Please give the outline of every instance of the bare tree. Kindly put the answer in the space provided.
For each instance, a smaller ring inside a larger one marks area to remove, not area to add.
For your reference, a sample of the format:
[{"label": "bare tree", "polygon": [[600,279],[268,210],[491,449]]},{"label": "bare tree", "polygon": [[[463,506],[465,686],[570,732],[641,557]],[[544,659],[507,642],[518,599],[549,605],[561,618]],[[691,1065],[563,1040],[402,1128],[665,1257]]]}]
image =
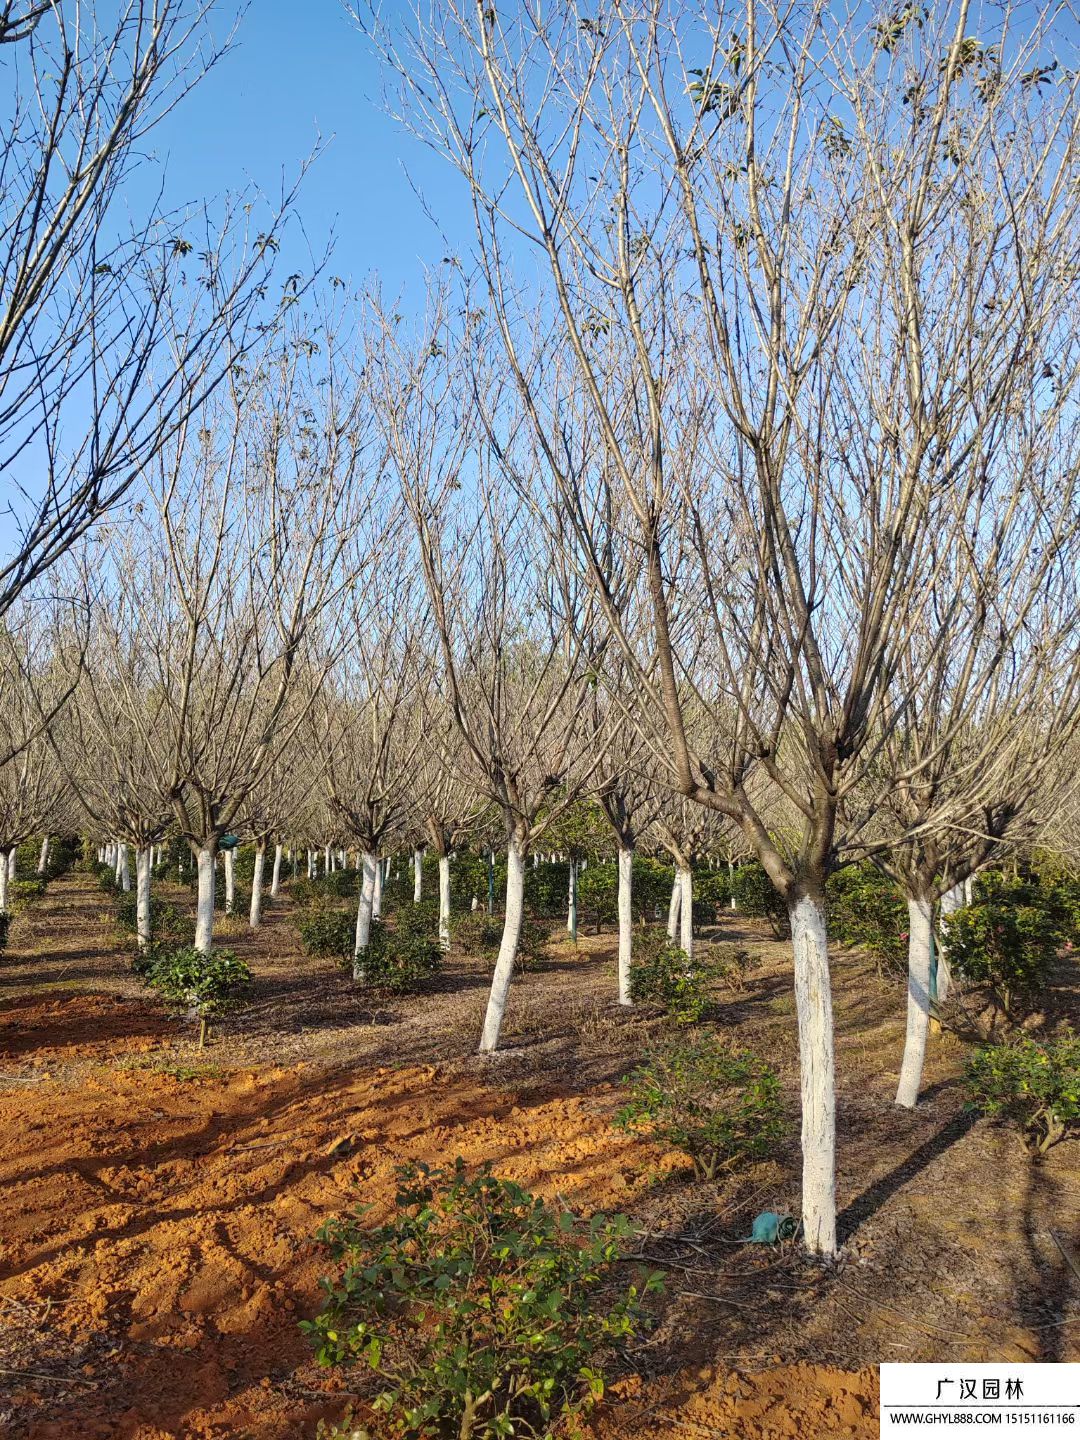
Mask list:
[{"label": "bare tree", "polygon": [[273,206],[256,234],[253,194],[227,200],[216,216],[210,207],[171,213],[156,206],[134,214],[122,204],[131,176],[145,164],[151,133],[185,98],[230,45],[214,41],[206,0],[122,0],[118,6],[50,2],[0,8],[0,36],[14,87],[3,112],[0,175],[0,469],[8,488],[7,509],[17,537],[12,551],[0,563],[0,614],[135,485],[143,471],[259,336],[267,283],[293,191]]},{"label": "bare tree", "polygon": [[[975,20],[967,0],[885,21],[836,14],[821,0],[797,11],[755,0],[734,13],[688,0],[632,0],[595,19],[567,0],[538,14],[449,0],[377,31],[398,76],[410,122],[463,172],[473,197],[486,294],[562,504],[613,630],[668,731],[677,788],[740,826],[790,910],[802,1068],[804,1235],[811,1252],[835,1252],[835,1085],[824,881],[837,856],[842,797],[860,781],[903,650],[936,567],[968,533],[995,465],[987,446],[1042,374],[1037,363],[1075,305],[1075,70],[1054,86],[1040,28],[1015,36],[1010,17]],[[624,630],[608,568],[612,523],[639,555],[653,611],[656,664],[643,664]],[[746,791],[752,771],[761,770],[802,816],[802,843],[786,854]],[[513,277],[523,234],[547,264],[541,294]],[[601,446],[589,465],[564,444],[570,410]],[[703,749],[687,724],[687,707],[717,717]],[[852,446],[852,407],[869,417],[861,445]]]}]

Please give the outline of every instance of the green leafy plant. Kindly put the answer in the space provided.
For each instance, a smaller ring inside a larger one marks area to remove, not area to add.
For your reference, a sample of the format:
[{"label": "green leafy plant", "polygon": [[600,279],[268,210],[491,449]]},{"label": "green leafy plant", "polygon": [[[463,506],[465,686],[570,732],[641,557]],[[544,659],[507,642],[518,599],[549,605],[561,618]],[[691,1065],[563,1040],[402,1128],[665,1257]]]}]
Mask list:
[{"label": "green leafy plant", "polygon": [[702,955],[690,960],[684,951],[669,938],[663,927],[651,927],[634,934],[630,978],[631,997],[636,1002],[650,1002],[660,1004],[674,1020],[684,1024],[697,1023],[708,1013],[710,1002],[706,987],[717,978],[712,965]]},{"label": "green leafy plant", "polygon": [[734,1048],[714,1035],[706,1034],[685,1043],[669,1045],[650,1054],[623,1083],[630,1087],[629,1101],[617,1113],[615,1125],[630,1131],[644,1131],[677,1147],[691,1158],[696,1172],[704,1179],[713,1180],[722,1168],[737,1160],[763,1157],[784,1135],[784,1123],[779,1079],[765,1061],[750,1052]]},{"label": "green leafy plant", "polygon": [[5,953],[10,928],[11,916],[7,911],[0,911],[0,957]]},{"label": "green leafy plant", "polygon": [[210,1017],[236,1007],[240,1002],[241,991],[253,979],[248,966],[231,951],[223,949],[207,953],[188,946],[159,952],[147,976],[147,983],[157,990],[170,1005],[184,1008],[200,1021],[199,1048],[204,1045]]},{"label": "green leafy plant", "polygon": [[290,892],[297,905],[307,906],[325,899],[347,899],[358,900],[361,877],[356,870],[345,869],[311,878],[301,876],[292,882]]},{"label": "green leafy plant", "polygon": [[746,915],[767,919],[777,939],[790,937],[790,922],[785,902],[770,881],[763,867],[758,862],[750,862],[737,866],[731,879],[731,891],[739,911]]},{"label": "green leafy plant", "polygon": [[645,1322],[641,1296],[659,1285],[655,1276],[619,1292],[612,1285],[612,1269],[633,1230],[626,1217],[597,1215],[586,1223],[486,1170],[470,1178],[460,1158],[452,1170],[431,1170],[423,1165],[401,1167],[394,1216],[382,1226],[368,1226],[366,1208],[326,1224],[318,1235],[342,1269],[322,1282],[328,1298],[320,1315],[303,1325],[322,1365],[364,1364],[386,1383],[373,1402],[394,1434],[412,1440],[451,1436],[474,1440],[520,1435],[549,1438],[561,1424],[588,1409],[604,1393],[604,1359],[623,1348]]},{"label": "green leafy plant", "polygon": [[1080,1125],[1080,1037],[1068,1029],[1054,1039],[1039,1041],[1029,1037],[1002,1044],[981,1046],[968,1061],[965,1075],[970,1107],[988,1116],[1009,1118],[1019,1125],[1025,1148],[1039,1157]]},{"label": "green leafy plant", "polygon": [[349,912],[320,906],[300,913],[297,922],[303,949],[307,955],[320,958],[329,958],[351,964],[355,946],[355,917]]},{"label": "green leafy plant", "polygon": [[1066,940],[1061,920],[1035,885],[1022,879],[1010,880],[1000,875],[982,877],[975,902],[950,914],[943,924],[950,969],[969,983],[987,988],[996,1008],[1007,1022],[1015,1022],[1021,1009],[1046,983],[1049,971]]},{"label": "green leafy plant", "polygon": [[828,878],[826,889],[830,937],[842,944],[862,947],[876,960],[880,971],[886,969],[897,974],[906,974],[908,918],[907,907],[895,884],[872,864],[864,863],[841,868]]},{"label": "green leafy plant", "polygon": [[[195,924],[191,916],[173,902],[153,897],[150,902],[150,928],[153,941],[177,944],[189,944],[194,940]],[[115,907],[115,918],[120,927],[132,933],[137,931],[137,898],[134,892],[120,892]]]},{"label": "green leafy plant", "polygon": [[392,928],[381,920],[372,920],[368,946],[363,953],[362,963],[364,982],[395,994],[413,993],[440,970],[442,955],[437,938],[423,933],[411,933]]},{"label": "green leafy plant", "polygon": [[[501,916],[488,916],[482,909],[465,914],[455,922],[453,937],[467,954],[493,964],[498,955],[503,933],[503,920]],[[542,968],[548,958],[547,951],[549,932],[546,926],[525,914],[521,922],[516,963],[520,971],[532,971]]]}]

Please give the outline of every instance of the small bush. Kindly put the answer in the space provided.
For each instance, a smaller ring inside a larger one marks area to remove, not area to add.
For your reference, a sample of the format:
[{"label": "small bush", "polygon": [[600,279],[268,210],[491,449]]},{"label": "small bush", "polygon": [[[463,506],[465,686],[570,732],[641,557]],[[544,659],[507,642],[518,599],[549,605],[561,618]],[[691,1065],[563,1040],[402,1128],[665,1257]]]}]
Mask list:
[{"label": "small bush", "polygon": [[737,866],[731,880],[731,891],[739,911],[748,916],[766,918],[777,938],[788,938],[790,934],[790,922],[785,901],[773,886],[762,866],[755,861]]},{"label": "small bush", "polygon": [[306,906],[327,899],[359,899],[361,876],[357,871],[346,869],[311,878],[302,875],[292,882],[290,892],[296,904]]},{"label": "small bush", "polygon": [[968,1062],[966,1073],[970,1107],[990,1116],[1010,1118],[1019,1125],[1026,1149],[1040,1156],[1080,1125],[1080,1036],[1067,1030],[1057,1038],[1041,1042],[1027,1037],[1019,1041],[979,1047]]},{"label": "small bush", "polygon": [[0,911],[0,957],[5,953],[11,921],[11,915],[6,911]]},{"label": "small bush", "polygon": [[201,1020],[200,1043],[205,1039],[207,1019],[239,1005],[241,991],[252,979],[249,967],[231,951],[222,949],[208,954],[191,946],[158,952],[146,977],[147,983],[159,991],[168,1004],[183,1008]]},{"label": "small bush", "polygon": [[1045,985],[1048,973],[1066,939],[1057,917],[1041,903],[1037,891],[1025,882],[995,881],[988,877],[981,882],[980,894],[972,905],[961,908],[945,919],[944,928],[950,970],[970,983],[987,987],[1005,1020],[1015,1021],[1020,1007]]},{"label": "small bush", "polygon": [[409,902],[394,913],[394,926],[399,935],[421,936],[437,940],[439,927],[439,903],[437,899],[426,899],[417,903]]},{"label": "small bush", "polygon": [[354,952],[356,920],[350,912],[325,908],[316,908],[301,913],[297,921],[303,950],[309,956],[334,959],[351,964]]},{"label": "small bush", "polygon": [[643,1130],[687,1153],[700,1176],[711,1181],[725,1165],[739,1159],[755,1159],[766,1155],[782,1137],[784,1128],[779,1080],[772,1068],[751,1052],[735,1049],[715,1036],[706,1034],[687,1043],[672,1045],[650,1055],[623,1083],[630,1087],[630,1100],[616,1115],[616,1125],[630,1131]]},{"label": "small bush", "polygon": [[830,937],[842,944],[862,947],[872,955],[881,967],[898,974],[906,974],[908,917],[907,907],[895,884],[869,862],[843,868],[828,878],[826,889]]},{"label": "small bush", "polygon": [[46,889],[46,881],[36,878],[17,879],[9,885],[8,896],[10,905],[15,912],[43,896]]},{"label": "small bush", "polygon": [[[193,941],[195,932],[195,920],[185,911],[172,902],[152,897],[150,903],[150,927],[152,939],[158,942],[187,945]],[[115,908],[115,917],[119,926],[133,934],[137,932],[137,895],[133,892],[120,893]]]},{"label": "small bush", "polygon": [[395,994],[404,994],[416,991],[441,968],[442,955],[437,938],[424,934],[412,934],[391,929],[382,920],[372,920],[368,946],[362,956],[364,982]]},{"label": "small bush", "polygon": [[691,961],[682,949],[670,939],[663,927],[651,927],[634,934],[630,978],[631,998],[636,1002],[650,1002],[659,1004],[679,1023],[696,1023],[706,1016],[710,1003],[706,987],[717,977],[712,967],[704,957],[697,956]]},{"label": "small bush", "polygon": [[487,1171],[469,1179],[460,1159],[453,1170],[431,1170],[422,1165],[401,1168],[394,1217],[382,1226],[368,1227],[364,1210],[325,1225],[318,1235],[342,1270],[322,1283],[329,1297],[320,1316],[302,1325],[324,1366],[362,1363],[388,1382],[373,1401],[395,1434],[415,1440],[452,1435],[463,1440],[490,1440],[513,1435],[548,1437],[604,1394],[604,1358],[622,1348],[644,1323],[641,1295],[659,1284],[655,1276],[616,1295],[606,1288],[622,1244],[634,1233],[625,1217],[597,1215],[585,1223]]},{"label": "small bush", "polygon": [[[488,916],[485,911],[479,909],[462,916],[453,925],[453,937],[461,946],[465,953],[493,965],[500,949],[504,922],[501,916]],[[547,946],[550,937],[548,929],[525,913],[522,918],[516,963],[519,971],[528,972],[542,968],[548,959]]]}]

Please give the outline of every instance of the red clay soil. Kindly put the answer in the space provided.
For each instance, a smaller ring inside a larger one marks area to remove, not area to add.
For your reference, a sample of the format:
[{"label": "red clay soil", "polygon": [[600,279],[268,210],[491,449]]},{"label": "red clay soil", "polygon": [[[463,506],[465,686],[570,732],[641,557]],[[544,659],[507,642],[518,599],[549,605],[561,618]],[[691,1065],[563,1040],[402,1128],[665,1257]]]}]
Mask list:
[{"label": "red clay soil", "polygon": [[[710,1187],[692,1181],[681,1159],[612,1129],[619,1078],[661,1021],[609,1011],[611,937],[596,938],[517,988],[509,1029],[517,1050],[492,1064],[470,1056],[485,978],[467,960],[451,961],[444,989],[386,1015],[362,1009],[343,977],[300,958],[285,906],[258,939],[236,939],[257,972],[256,998],[201,1055],[181,1027],[141,994],[84,878],[66,877],[15,928],[0,978],[0,1432],[13,1440],[298,1440],[363,1393],[363,1377],[319,1371],[295,1322],[314,1311],[327,1262],[311,1239],[321,1220],[361,1201],[382,1209],[392,1198],[395,1166],[408,1159],[480,1163],[583,1211],[624,1209],[641,1221],[643,1254],[669,1276],[654,1332],[641,1340],[593,1425],[599,1440],[642,1440],[651,1435],[767,1440],[790,1436],[877,1436],[877,1359],[1076,1358],[1077,1293],[1048,1232],[1077,1230],[1078,1167],[1068,1148],[1037,1174],[1017,1163],[1010,1135],[964,1116],[956,1092],[957,1046],[937,1042],[925,1107],[902,1117],[889,1104],[902,1021],[901,997],[857,966],[839,967],[842,1261],[825,1270],[795,1250],[737,1246],[757,1208],[797,1206],[796,1139],[773,1158]],[[764,936],[742,936],[756,950],[751,979],[720,1016],[775,1061],[795,1099],[790,990],[781,952]]]}]

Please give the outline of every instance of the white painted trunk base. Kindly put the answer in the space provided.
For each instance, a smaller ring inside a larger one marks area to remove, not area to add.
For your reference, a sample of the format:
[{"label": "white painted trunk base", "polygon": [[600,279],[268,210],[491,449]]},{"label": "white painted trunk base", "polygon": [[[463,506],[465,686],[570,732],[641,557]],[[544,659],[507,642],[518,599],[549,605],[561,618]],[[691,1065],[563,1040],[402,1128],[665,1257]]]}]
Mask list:
[{"label": "white painted trunk base", "polygon": [[413,873],[414,877],[413,894],[413,899],[414,903],[419,903],[422,898],[422,853],[419,849],[415,849],[413,853]]},{"label": "white painted trunk base", "polygon": [[632,902],[632,876],[633,850],[620,848],[618,854],[618,1000],[621,1005],[632,1005],[630,982],[633,925]]},{"label": "white painted trunk base", "polygon": [[195,949],[208,954],[212,945],[215,895],[215,857],[211,851],[205,848],[198,851],[197,862],[198,867],[197,912],[195,942]]},{"label": "white painted trunk base", "polygon": [[669,911],[667,923],[667,935],[673,942],[678,939],[679,931],[679,921],[681,902],[681,888],[678,870],[676,870],[669,906]]},{"label": "white painted trunk base", "polygon": [[235,907],[235,850],[225,850],[223,857],[225,892],[224,910],[226,915],[234,914]]},{"label": "white painted trunk base", "polygon": [[50,845],[50,837],[46,835],[43,839],[40,851],[37,874],[44,875],[48,864]]},{"label": "white painted trunk base", "polygon": [[571,860],[569,866],[567,931],[572,941],[576,944],[578,924],[577,867],[575,861]]},{"label": "white painted trunk base", "polygon": [[494,1052],[498,1045],[516,958],[523,914],[524,886],[524,857],[516,842],[512,841],[508,847],[507,860],[507,880],[504,928],[491,986],[480,1045],[480,1053]]},{"label": "white painted trunk base", "polygon": [[448,856],[440,856],[438,861],[439,879],[439,935],[440,947],[444,952],[449,950],[450,946],[450,862]]},{"label": "white painted trunk base", "polygon": [[266,856],[265,843],[257,846],[254,861],[252,887],[249,915],[249,924],[252,929],[257,928],[261,922],[262,890]]},{"label": "white painted trunk base", "polygon": [[376,856],[370,852],[364,852],[362,858],[362,878],[358,906],[355,936],[355,953],[353,969],[353,979],[360,981],[364,979],[363,953],[369,944],[376,869]]},{"label": "white painted trunk base", "polygon": [[803,1159],[802,1192],[802,1215],[805,1243],[811,1253],[832,1256],[836,1249],[835,1136],[835,1072],[833,1018],[825,917],[820,907],[804,895],[790,911],[799,1040],[802,1117],[801,1135]]},{"label": "white painted trunk base", "polygon": [[151,881],[153,865],[153,849],[141,846],[136,848],[136,898],[137,942],[141,951],[149,948],[152,940],[151,925]]},{"label": "white painted trunk base", "polygon": [[917,1104],[925,1056],[930,1014],[930,989],[932,954],[932,903],[927,899],[909,898],[908,995],[905,1044],[896,1099],[896,1105],[911,1109]]},{"label": "white painted trunk base", "polygon": [[118,867],[119,875],[119,882],[121,889],[124,893],[129,893],[131,889],[131,881],[129,851],[129,846],[125,843],[120,846]]},{"label": "white painted trunk base", "polygon": [[693,957],[692,873],[689,868],[677,870],[676,881],[680,890],[679,916],[680,928],[680,946],[689,959]]}]

